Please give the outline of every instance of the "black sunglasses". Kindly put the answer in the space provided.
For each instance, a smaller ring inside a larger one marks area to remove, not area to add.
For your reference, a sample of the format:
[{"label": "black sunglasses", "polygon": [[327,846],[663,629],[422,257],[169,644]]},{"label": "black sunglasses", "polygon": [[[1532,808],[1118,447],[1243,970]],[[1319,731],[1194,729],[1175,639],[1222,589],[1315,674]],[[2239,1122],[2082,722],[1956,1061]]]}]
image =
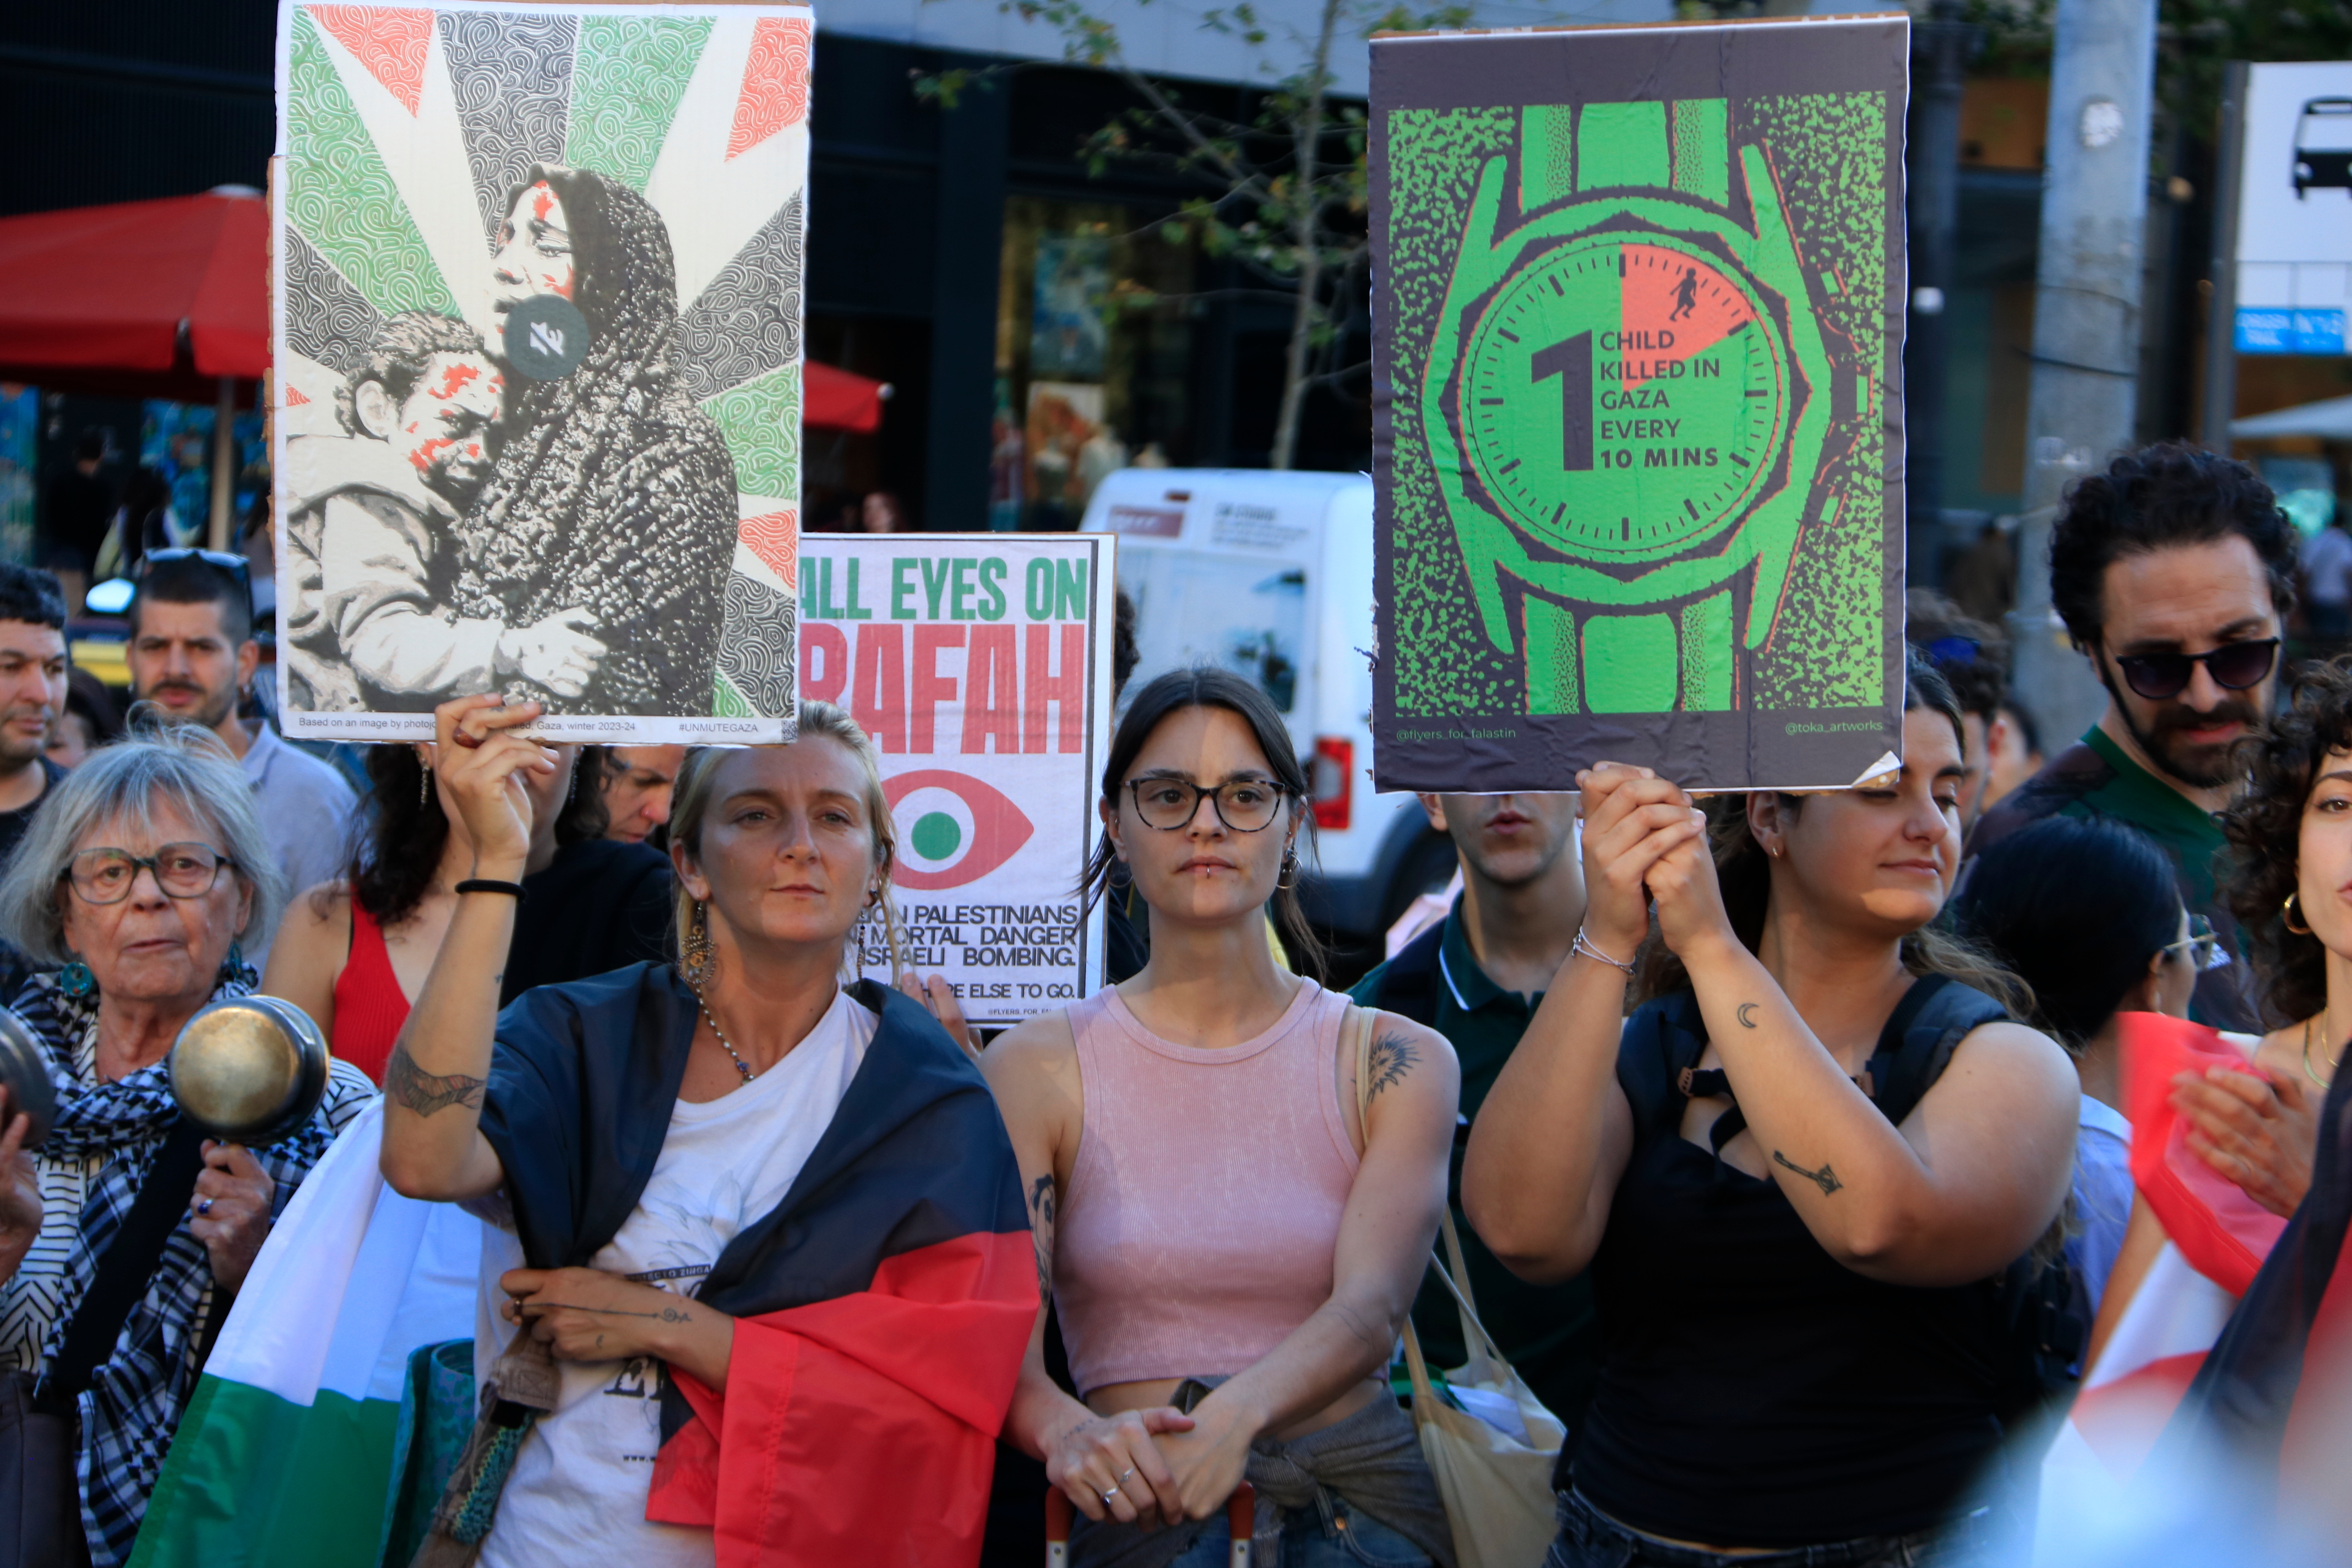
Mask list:
[{"label": "black sunglasses", "polygon": [[2227,644],[2201,654],[2166,653],[2116,657],[2116,662],[2130,689],[2146,700],[2161,700],[2176,697],[2191,683],[2196,665],[2203,664],[2215,684],[2226,689],[2241,690],[2254,687],[2270,675],[2275,665],[2280,639],[2275,638]]},{"label": "black sunglasses", "polygon": [[247,558],[234,553],[196,547],[168,547],[146,551],[142,556],[142,574],[155,563],[188,560],[199,560],[216,568],[228,572],[239,581],[250,584],[250,565]]}]

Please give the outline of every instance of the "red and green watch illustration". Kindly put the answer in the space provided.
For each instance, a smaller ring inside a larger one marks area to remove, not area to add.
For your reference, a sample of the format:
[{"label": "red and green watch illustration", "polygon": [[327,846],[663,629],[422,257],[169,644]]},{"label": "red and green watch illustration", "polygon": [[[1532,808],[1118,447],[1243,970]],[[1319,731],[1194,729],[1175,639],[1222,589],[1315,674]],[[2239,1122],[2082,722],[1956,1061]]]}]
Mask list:
[{"label": "red and green watch illustration", "polygon": [[[1725,100],[1525,108],[1516,158],[1494,156],[1481,169],[1422,384],[1423,426],[1487,638],[1503,652],[1522,641],[1528,713],[1720,711],[1739,706],[1738,653],[1764,643],[1787,582],[1832,419],[1829,357],[1773,174],[1760,145],[1730,146]],[[1520,221],[1503,227],[1514,174]]]}]

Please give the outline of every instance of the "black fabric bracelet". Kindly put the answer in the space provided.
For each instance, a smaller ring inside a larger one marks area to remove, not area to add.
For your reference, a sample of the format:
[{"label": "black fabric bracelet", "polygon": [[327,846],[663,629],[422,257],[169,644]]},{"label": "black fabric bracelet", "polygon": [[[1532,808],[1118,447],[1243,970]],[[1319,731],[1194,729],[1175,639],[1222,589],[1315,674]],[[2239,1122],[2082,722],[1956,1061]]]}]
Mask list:
[{"label": "black fabric bracelet", "polygon": [[454,891],[460,895],[471,892],[488,892],[511,896],[520,903],[528,900],[528,889],[519,882],[494,879],[468,879],[456,883]]}]

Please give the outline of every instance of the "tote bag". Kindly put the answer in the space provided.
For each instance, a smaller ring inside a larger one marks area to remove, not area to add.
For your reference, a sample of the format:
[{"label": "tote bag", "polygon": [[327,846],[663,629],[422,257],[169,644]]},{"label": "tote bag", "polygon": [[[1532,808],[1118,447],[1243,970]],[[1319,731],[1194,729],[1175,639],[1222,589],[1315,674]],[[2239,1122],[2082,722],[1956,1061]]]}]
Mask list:
[{"label": "tote bag", "polygon": [[[1565,1439],[1564,1425],[1540,1403],[1509,1364],[1476,1317],[1464,1256],[1449,1207],[1442,1218],[1446,1257],[1431,1259],[1456,1302],[1469,1360],[1445,1375],[1449,1387],[1484,1415],[1452,1405],[1435,1389],[1409,1316],[1402,1336],[1412,1393],[1412,1415],[1423,1450],[1446,1509],[1459,1568],[1538,1568],[1557,1531],[1551,1476]],[[1355,1058],[1360,1124],[1369,1100],[1371,1012],[1351,1006],[1348,1019]],[[1505,1430],[1497,1421],[1515,1423],[1523,1436]]]}]

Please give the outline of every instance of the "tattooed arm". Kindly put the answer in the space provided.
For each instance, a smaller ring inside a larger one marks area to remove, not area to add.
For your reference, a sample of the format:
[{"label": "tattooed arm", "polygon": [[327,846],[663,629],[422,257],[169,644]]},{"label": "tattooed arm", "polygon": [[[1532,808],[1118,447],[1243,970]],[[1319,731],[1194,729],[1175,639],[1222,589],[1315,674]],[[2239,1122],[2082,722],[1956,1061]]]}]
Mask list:
[{"label": "tattooed arm", "polygon": [[[381,1169],[391,1186],[409,1197],[450,1201],[485,1197],[503,1184],[503,1169],[479,1126],[503,973],[518,901],[507,893],[478,891],[461,895],[431,969],[386,1066]],[[436,768],[443,786],[456,799],[477,852],[470,876],[482,880],[520,881],[529,854],[530,807],[519,774],[553,765],[549,752],[508,731],[539,716],[535,703],[507,710],[493,697],[473,697],[444,704],[436,711]],[[479,743],[470,748],[452,741],[459,723]]]},{"label": "tattooed arm", "polygon": [[[1948,1065],[1898,1129],[1848,1077],[1862,1064],[1832,1054],[1760,961],[1722,922],[1692,919],[1690,907],[1714,897],[1713,866],[1697,845],[1671,851],[1649,875],[1664,932],[1682,958],[1747,1129],[1724,1145],[1725,1160],[1775,1183],[1823,1249],[1848,1269],[1891,1283],[1924,1287],[1957,1285],[1985,1278],[2028,1250],[2063,1205],[2073,1166],[2080,1089],[2063,1052],[2045,1036],[2014,1023],[1985,1024],[1961,1039]],[[1905,976],[1890,973],[1883,1006],[1891,1013],[1905,987]],[[1863,1039],[1878,1032],[1874,1016]]]}]

